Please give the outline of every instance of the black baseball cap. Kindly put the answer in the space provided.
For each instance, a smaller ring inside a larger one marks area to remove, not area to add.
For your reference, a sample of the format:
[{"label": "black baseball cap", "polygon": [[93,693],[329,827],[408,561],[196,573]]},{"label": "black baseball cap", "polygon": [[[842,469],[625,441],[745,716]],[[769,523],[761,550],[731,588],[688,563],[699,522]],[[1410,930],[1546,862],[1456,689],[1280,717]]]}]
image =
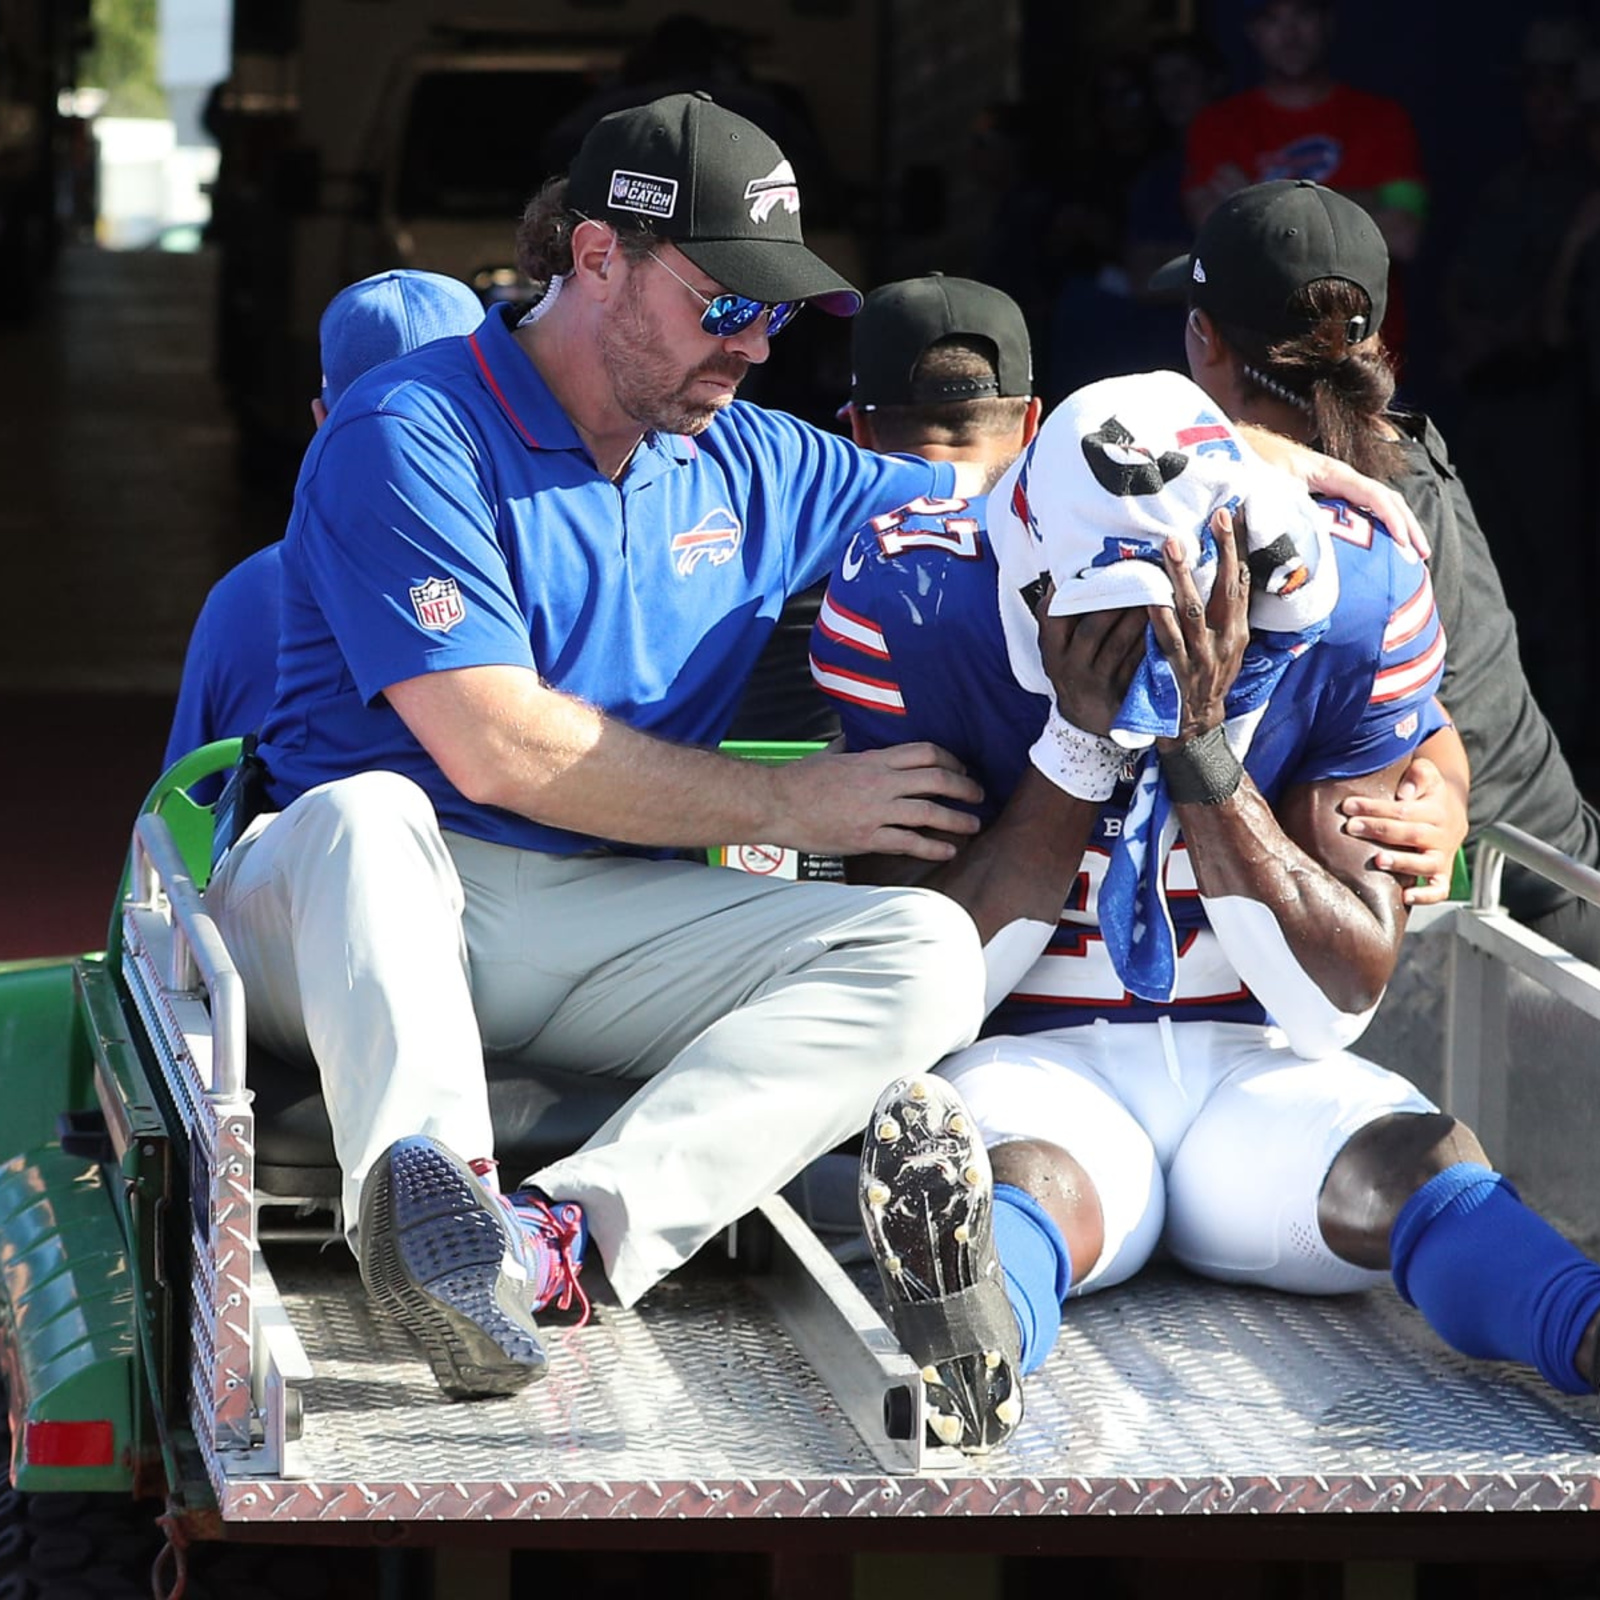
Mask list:
[{"label": "black baseball cap", "polygon": [[1263,347],[1308,331],[1306,320],[1291,313],[1289,302],[1298,289],[1328,278],[1345,280],[1364,292],[1370,304],[1363,328],[1351,330],[1352,340],[1377,332],[1386,309],[1389,256],[1381,231],[1367,212],[1349,198],[1307,180],[1276,180],[1241,189],[1220,204],[1200,226],[1192,252],[1167,263],[1149,280],[1152,291],[1186,291],[1189,301],[1229,329],[1258,336]]},{"label": "black baseball cap", "polygon": [[582,216],[624,228],[641,226],[675,245],[687,258],[731,292],[769,303],[805,300],[834,315],[853,315],[863,302],[860,293],[804,246],[800,217],[800,197],[793,168],[778,146],[756,125],[716,104],[704,90],[668,96],[603,117],[585,136],[568,173],[568,204]]},{"label": "black baseball cap", "polygon": [[[1030,340],[1023,314],[1013,298],[991,286],[968,279],[934,274],[887,284],[870,292],[851,331],[853,376],[850,404],[864,409],[892,405],[918,405],[958,400],[1000,397],[1031,397],[1033,390]],[[996,351],[996,379],[914,379],[914,370],[925,351],[939,340],[959,335],[992,341]]]}]

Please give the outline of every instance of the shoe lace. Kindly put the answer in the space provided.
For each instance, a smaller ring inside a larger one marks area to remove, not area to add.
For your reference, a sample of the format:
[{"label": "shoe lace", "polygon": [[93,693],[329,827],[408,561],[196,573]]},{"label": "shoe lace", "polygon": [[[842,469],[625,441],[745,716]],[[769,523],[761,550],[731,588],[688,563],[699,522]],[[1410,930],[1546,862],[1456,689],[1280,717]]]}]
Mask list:
[{"label": "shoe lace", "polygon": [[579,1280],[582,1264],[575,1255],[584,1237],[583,1210],[575,1203],[551,1203],[534,1191],[523,1189],[501,1199],[542,1256],[544,1275],[537,1310],[554,1303],[562,1312],[570,1309],[576,1299],[581,1311],[576,1326],[582,1327],[589,1321],[591,1304]]}]

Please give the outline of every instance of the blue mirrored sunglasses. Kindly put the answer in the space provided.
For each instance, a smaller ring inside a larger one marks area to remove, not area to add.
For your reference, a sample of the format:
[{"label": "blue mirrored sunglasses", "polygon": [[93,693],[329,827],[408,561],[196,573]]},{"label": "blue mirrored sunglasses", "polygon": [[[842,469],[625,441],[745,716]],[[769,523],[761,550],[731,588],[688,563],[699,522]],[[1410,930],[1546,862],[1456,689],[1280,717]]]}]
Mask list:
[{"label": "blue mirrored sunglasses", "polygon": [[768,303],[729,292],[709,297],[687,281],[653,251],[648,251],[650,258],[703,303],[704,309],[699,322],[704,332],[715,338],[730,338],[750,327],[763,312],[769,314],[765,332],[767,338],[775,337],[792,319],[803,303],[799,301]]}]

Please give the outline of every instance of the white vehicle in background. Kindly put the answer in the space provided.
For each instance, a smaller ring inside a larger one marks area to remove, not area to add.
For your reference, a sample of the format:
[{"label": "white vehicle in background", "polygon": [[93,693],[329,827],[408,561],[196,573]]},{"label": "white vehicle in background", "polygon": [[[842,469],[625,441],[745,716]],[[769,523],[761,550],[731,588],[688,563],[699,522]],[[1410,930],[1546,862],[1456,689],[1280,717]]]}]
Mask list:
[{"label": "white vehicle in background", "polygon": [[[307,434],[304,397],[316,391],[316,327],[322,306],[344,283],[396,264],[450,273],[492,297],[516,294],[512,234],[527,199],[570,153],[551,137],[583,106],[603,110],[625,64],[649,63],[644,45],[679,8],[658,0],[629,0],[606,6],[482,0],[468,12],[435,0],[318,0],[297,5],[238,0],[232,69],[215,117],[223,158],[213,198],[221,265],[217,363],[252,448],[296,461]],[[877,0],[794,0],[764,8],[711,0],[697,14],[741,70],[713,63],[706,74],[733,109],[764,106],[790,131],[776,135],[803,179],[808,243],[853,281],[873,282],[888,239],[927,240],[943,221],[929,172],[959,169],[976,108],[1005,94],[1013,67],[1016,0],[980,8],[989,24],[934,139],[898,155],[890,132],[893,112],[930,75],[937,38],[908,15],[897,23]],[[791,350],[777,352],[759,397],[819,416],[830,416],[849,378],[842,333],[819,318]]]}]

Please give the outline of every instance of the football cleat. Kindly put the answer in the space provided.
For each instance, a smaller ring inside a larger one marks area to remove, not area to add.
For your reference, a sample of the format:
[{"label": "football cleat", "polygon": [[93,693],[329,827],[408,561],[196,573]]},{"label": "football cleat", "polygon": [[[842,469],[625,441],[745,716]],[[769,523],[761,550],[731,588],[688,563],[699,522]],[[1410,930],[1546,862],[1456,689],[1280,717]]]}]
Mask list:
[{"label": "football cleat", "polygon": [[955,1089],[939,1078],[919,1076],[896,1081],[880,1095],[864,1140],[859,1191],[861,1213],[887,1301],[889,1322],[902,1346],[921,1369],[930,1435],[935,1442],[980,1455],[1006,1440],[1021,1422],[1020,1336],[993,1241],[993,1184],[987,1154]]}]

